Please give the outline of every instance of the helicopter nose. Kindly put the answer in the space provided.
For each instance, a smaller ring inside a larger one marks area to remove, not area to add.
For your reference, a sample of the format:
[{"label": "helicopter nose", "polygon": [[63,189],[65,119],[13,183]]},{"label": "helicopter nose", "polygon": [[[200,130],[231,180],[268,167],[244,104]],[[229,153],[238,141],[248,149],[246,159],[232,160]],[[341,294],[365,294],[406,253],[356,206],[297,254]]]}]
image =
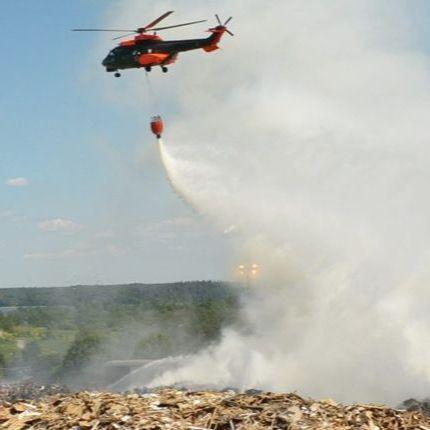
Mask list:
[{"label": "helicopter nose", "polygon": [[110,55],[109,55],[102,61],[102,65],[106,67],[110,66],[115,63],[115,59],[114,56]]}]

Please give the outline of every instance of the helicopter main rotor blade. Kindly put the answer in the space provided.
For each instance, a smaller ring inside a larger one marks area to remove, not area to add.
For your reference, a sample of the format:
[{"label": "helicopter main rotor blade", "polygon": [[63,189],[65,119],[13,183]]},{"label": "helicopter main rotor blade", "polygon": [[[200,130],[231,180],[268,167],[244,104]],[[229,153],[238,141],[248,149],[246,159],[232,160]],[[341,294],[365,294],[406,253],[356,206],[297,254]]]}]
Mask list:
[{"label": "helicopter main rotor blade", "polygon": [[227,19],[223,25],[225,26],[231,21],[233,17],[231,17]]},{"label": "helicopter main rotor blade", "polygon": [[126,34],[113,38],[112,40],[117,40],[122,38],[131,36],[139,32],[135,31],[134,32]]},{"label": "helicopter main rotor blade", "polygon": [[222,23],[218,15],[219,14],[215,14],[215,16],[220,26],[221,24],[222,26]]},{"label": "helicopter main rotor blade", "polygon": [[151,31],[158,31],[167,29],[174,28],[191,25],[204,22],[208,21],[206,20],[200,20],[198,21],[190,22],[182,24],[175,25],[163,27],[153,28],[152,27]]},{"label": "helicopter main rotor blade", "polygon": [[234,35],[230,30],[226,29],[225,31],[232,36],[234,36]]},{"label": "helicopter main rotor blade", "polygon": [[169,11],[164,14],[150,23],[143,27],[142,28],[146,30],[151,28],[153,27],[161,21],[165,19],[168,16],[174,12],[175,11]]},{"label": "helicopter main rotor blade", "polygon": [[135,30],[131,30],[129,29],[125,30],[115,29],[73,29],[70,31],[83,32],[135,32]]}]

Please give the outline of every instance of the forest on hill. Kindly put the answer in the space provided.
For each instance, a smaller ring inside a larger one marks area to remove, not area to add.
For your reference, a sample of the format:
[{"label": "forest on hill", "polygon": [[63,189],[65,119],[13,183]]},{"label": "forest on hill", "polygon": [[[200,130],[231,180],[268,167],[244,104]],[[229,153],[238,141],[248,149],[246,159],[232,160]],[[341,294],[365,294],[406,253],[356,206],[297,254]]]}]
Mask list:
[{"label": "forest on hill", "polygon": [[78,286],[55,288],[10,288],[0,290],[0,367],[4,379],[17,379],[29,377],[41,382],[72,383],[81,378],[88,382],[96,382],[100,377],[101,368],[108,360],[155,359],[170,356],[191,354],[219,339],[223,328],[236,323],[239,305],[238,290],[228,284],[217,282],[197,281],[171,284],[139,284],[104,286]]}]

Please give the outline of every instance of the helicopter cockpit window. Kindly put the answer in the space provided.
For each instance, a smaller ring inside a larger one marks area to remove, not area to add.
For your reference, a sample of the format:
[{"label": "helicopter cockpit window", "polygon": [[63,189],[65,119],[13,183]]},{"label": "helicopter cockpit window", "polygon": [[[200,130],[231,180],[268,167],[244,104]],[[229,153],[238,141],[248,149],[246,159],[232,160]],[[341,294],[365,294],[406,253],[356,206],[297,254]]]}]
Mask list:
[{"label": "helicopter cockpit window", "polygon": [[121,47],[117,47],[113,49],[112,49],[109,54],[110,56],[119,55],[122,50],[122,48]]}]

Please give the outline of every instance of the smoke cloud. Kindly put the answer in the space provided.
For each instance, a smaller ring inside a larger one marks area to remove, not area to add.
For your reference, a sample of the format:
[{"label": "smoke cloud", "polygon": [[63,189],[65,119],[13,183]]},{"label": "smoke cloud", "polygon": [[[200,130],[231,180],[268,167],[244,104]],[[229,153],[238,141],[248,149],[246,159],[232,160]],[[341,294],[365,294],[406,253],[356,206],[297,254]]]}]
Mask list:
[{"label": "smoke cloud", "polygon": [[[296,390],[305,395],[394,403],[408,396],[429,395],[430,351],[427,341],[430,327],[428,312],[430,269],[430,204],[427,197],[430,180],[428,113],[430,109],[429,57],[418,49],[406,4],[402,1],[274,0],[269,4],[254,0],[217,1],[213,12],[235,16],[230,25],[237,37],[223,39],[221,51],[211,54],[200,52],[183,54],[168,77],[154,76],[155,83],[164,80],[158,96],[174,106],[163,158],[170,179],[191,204],[223,230],[234,225],[237,260],[258,262],[263,272],[243,310],[252,329],[248,334],[228,329],[220,343],[153,379],[153,385],[186,381],[224,386],[253,387],[285,391]],[[138,25],[134,17],[150,18],[172,8],[181,11],[177,19],[205,17],[215,2],[177,1],[157,2],[155,10],[132,0],[109,9],[109,22]],[[136,75],[130,74],[130,92]]]}]

